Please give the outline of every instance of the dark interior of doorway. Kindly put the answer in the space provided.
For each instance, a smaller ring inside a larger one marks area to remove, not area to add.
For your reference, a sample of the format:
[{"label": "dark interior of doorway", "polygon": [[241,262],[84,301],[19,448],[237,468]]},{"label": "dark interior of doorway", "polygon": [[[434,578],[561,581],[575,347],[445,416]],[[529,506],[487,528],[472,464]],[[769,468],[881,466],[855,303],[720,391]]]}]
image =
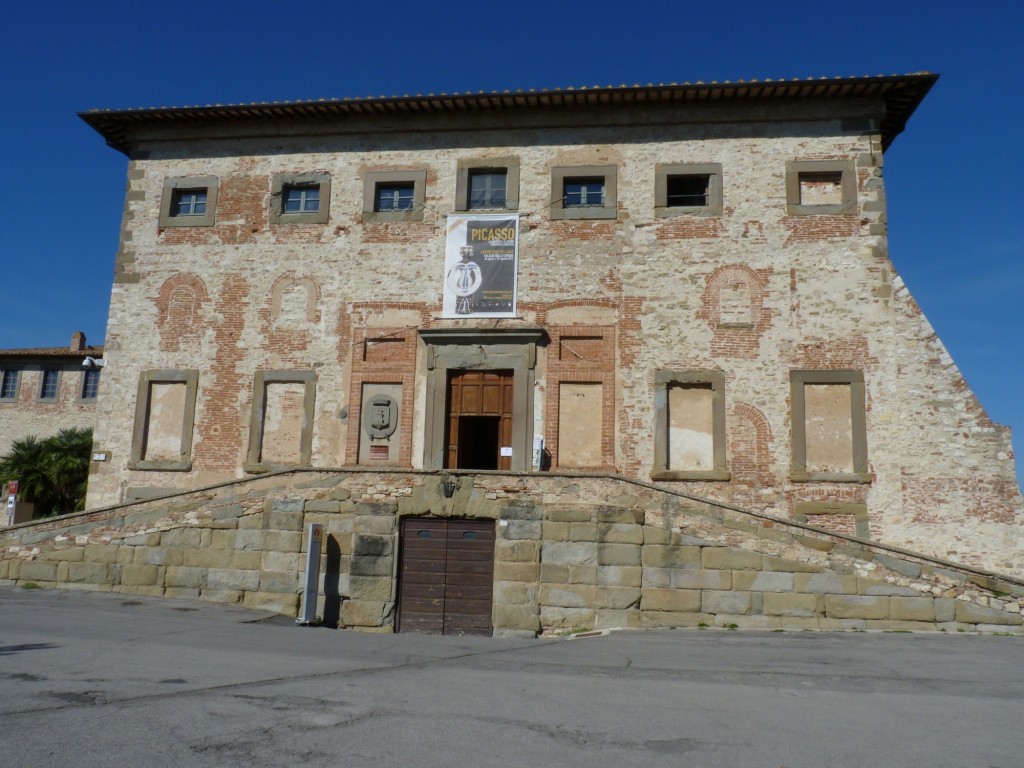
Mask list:
[{"label": "dark interior of doorway", "polygon": [[459,421],[459,440],[458,445],[459,469],[482,470],[497,470],[499,458],[499,440],[500,416],[460,416]]}]

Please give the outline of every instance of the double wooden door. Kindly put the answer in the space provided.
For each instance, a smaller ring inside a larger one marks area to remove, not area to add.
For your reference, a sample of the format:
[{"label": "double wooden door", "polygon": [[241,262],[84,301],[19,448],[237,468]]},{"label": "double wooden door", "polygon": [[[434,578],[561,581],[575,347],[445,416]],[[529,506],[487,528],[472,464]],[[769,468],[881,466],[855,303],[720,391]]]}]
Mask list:
[{"label": "double wooden door", "polygon": [[450,372],[447,402],[447,448],[445,456],[445,468],[458,469],[511,470],[511,452],[513,401],[513,371],[479,371],[461,370]]},{"label": "double wooden door", "polygon": [[493,521],[457,519],[421,519],[407,518],[402,521],[400,536],[400,565],[397,626],[399,632],[419,632],[439,634],[457,634],[490,635],[492,630],[492,605],[495,534]]}]

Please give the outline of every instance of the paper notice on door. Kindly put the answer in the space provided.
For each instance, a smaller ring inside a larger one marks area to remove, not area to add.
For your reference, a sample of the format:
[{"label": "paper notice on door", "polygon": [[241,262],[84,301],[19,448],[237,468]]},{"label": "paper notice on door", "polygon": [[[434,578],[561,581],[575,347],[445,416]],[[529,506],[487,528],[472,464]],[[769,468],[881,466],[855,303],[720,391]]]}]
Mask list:
[{"label": "paper notice on door", "polygon": [[513,454],[513,450],[511,446],[500,446],[500,456],[505,457],[511,457]]}]

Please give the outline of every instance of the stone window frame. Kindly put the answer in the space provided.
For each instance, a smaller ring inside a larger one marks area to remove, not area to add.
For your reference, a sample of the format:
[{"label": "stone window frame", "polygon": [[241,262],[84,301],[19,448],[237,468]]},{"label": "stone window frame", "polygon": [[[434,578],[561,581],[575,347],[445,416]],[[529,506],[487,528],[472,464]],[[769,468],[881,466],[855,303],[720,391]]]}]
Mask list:
[{"label": "stone window frame", "polygon": [[[195,227],[214,226],[216,219],[216,209],[218,197],[219,179],[215,176],[191,176],[189,177],[173,177],[165,178],[163,186],[159,215],[159,227],[163,228],[172,227]],[[173,216],[172,211],[172,205],[176,192],[186,190],[205,190],[207,195],[206,214],[199,216]]]},{"label": "stone window frame", "polygon": [[[77,394],[77,401],[84,403],[95,403],[98,397],[99,383],[99,378],[101,378],[101,368],[96,367],[87,369],[82,371],[80,383]],[[90,397],[85,397],[86,385],[87,381],[90,374],[95,375],[97,379],[96,394]]]},{"label": "stone window frame", "polygon": [[[816,481],[862,483],[871,483],[871,476],[868,468],[867,453],[866,398],[863,370],[794,370],[790,372],[791,381],[792,435],[792,458],[791,479],[795,482],[812,482]],[[809,384],[845,384],[850,386],[853,472],[809,472],[806,465],[806,428],[805,387]]]},{"label": "stone window frame", "polygon": [[[682,216],[717,217],[723,215],[723,172],[721,163],[657,163],[655,167],[655,218],[666,218]],[[709,175],[708,194],[708,204],[704,206],[668,206],[668,177],[673,176],[683,176],[686,175]]]},{"label": "stone window frame", "polygon": [[[266,370],[255,372],[247,454],[243,469],[249,473],[261,473],[292,466],[310,466],[312,458],[312,441],[317,373],[310,370]],[[304,385],[303,404],[303,421],[300,436],[300,452],[299,461],[283,464],[263,461],[261,455],[267,386],[276,383],[299,383]]]},{"label": "stone window frame", "polygon": [[[793,160],[786,163],[785,177],[787,212],[791,215],[838,215],[855,213],[857,208],[857,181],[854,161],[850,159],[839,159],[835,160]],[[835,173],[840,172],[841,202],[837,204],[801,204],[800,175],[806,174]]]},{"label": "stone window frame", "polygon": [[[150,369],[141,372],[138,388],[130,458],[128,464],[129,470],[172,471],[192,471],[192,450],[199,371],[195,369]],[[178,460],[147,460],[143,458],[145,452],[147,436],[147,414],[149,413],[151,389],[153,384],[177,384],[184,383],[186,387],[186,396],[183,416],[181,444]]]},{"label": "stone window frame", "polygon": [[[509,213],[517,211],[519,207],[520,177],[520,161],[517,156],[508,157],[480,158],[466,158],[457,160],[456,193],[455,212],[478,212],[483,214],[498,213]],[[503,169],[506,173],[506,207],[501,209],[471,209],[469,205],[470,177],[474,171],[496,171]]]},{"label": "stone window frame", "polygon": [[[12,403],[18,401],[22,378],[20,369],[11,367],[0,368],[0,402],[5,403]],[[13,390],[13,394],[9,396],[3,396],[3,384],[6,378],[10,374],[14,378]]]},{"label": "stone window frame", "polygon": [[[549,208],[550,219],[556,220],[617,219],[617,165],[583,165],[581,166],[555,166],[551,168],[551,202]],[[603,177],[605,186],[603,206],[568,208],[564,207],[564,186],[566,181],[576,178],[597,178]]]},{"label": "stone window frame", "polygon": [[[272,178],[269,219],[271,225],[307,224],[326,224],[329,220],[331,189],[331,175],[326,172],[274,174]],[[285,189],[291,187],[319,187],[319,210],[314,212],[301,212],[287,213],[283,211]]]},{"label": "stone window frame", "polygon": [[[60,390],[62,382],[62,371],[60,368],[48,367],[41,367],[39,371],[40,373],[39,385],[36,392],[36,401],[40,403],[49,404],[53,404],[58,402],[60,398]],[[56,385],[53,397],[43,397],[43,390],[48,372],[56,374]]]},{"label": "stone window frame", "polygon": [[[422,221],[424,217],[427,169],[417,169],[382,171],[366,171],[364,177],[363,202],[363,223],[406,222]],[[414,208],[410,210],[375,211],[376,191],[378,184],[392,184],[401,182],[412,183]]]},{"label": "stone window frame", "polygon": [[[660,370],[655,372],[654,390],[655,422],[654,466],[651,473],[651,480],[712,481],[729,481],[731,476],[727,467],[725,393],[725,375],[723,371],[711,370],[679,371]],[[714,468],[710,470],[669,470],[669,387],[677,385],[695,385],[710,385],[712,392],[712,427]]]}]

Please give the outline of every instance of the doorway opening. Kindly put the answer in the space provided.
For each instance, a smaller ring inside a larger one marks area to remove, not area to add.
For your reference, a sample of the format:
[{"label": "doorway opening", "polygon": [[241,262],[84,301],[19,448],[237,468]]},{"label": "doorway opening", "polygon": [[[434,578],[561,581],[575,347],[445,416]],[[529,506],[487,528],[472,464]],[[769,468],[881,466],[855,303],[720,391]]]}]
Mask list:
[{"label": "doorway opening", "polygon": [[478,371],[454,370],[448,373],[447,411],[447,446],[444,467],[454,469],[487,470],[510,470],[512,455],[513,371]]}]

